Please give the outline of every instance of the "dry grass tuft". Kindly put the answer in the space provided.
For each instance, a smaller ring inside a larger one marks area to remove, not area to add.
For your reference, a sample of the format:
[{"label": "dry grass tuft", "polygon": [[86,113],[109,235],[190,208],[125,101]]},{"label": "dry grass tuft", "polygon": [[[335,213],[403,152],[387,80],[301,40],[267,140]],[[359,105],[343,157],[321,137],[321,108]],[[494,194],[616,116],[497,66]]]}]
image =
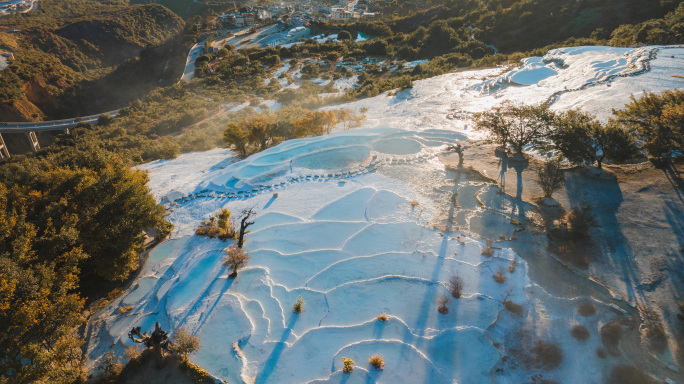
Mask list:
[{"label": "dry grass tuft", "polygon": [[415,201],[410,201],[410,205],[413,207],[419,206],[420,204],[419,202]]},{"label": "dry grass tuft", "polygon": [[616,357],[620,355],[618,348],[620,340],[622,336],[623,332],[622,326],[616,321],[612,321],[603,325],[600,330],[601,339],[609,354]]},{"label": "dry grass tuft", "polygon": [[303,308],[304,302],[303,297],[299,296],[295,303],[293,305],[293,311],[296,313],[300,313],[303,311],[304,307]]},{"label": "dry grass tuft", "polygon": [[120,313],[118,314],[124,314],[128,313],[132,310],[132,306],[126,306],[124,307],[120,307],[118,312]]},{"label": "dry grass tuft", "polygon": [[585,327],[581,325],[577,325],[572,327],[571,332],[572,336],[579,340],[587,340],[590,336],[590,334],[586,327]]},{"label": "dry grass tuft", "polygon": [[447,305],[450,301],[448,297],[444,295],[438,297],[437,301],[438,305],[438,311],[442,314],[447,314],[449,311]]},{"label": "dry grass tuft", "polygon": [[583,301],[585,302],[580,303],[577,309],[577,312],[579,315],[587,317],[595,314],[597,310],[595,305],[592,303],[587,301]]},{"label": "dry grass tuft", "polygon": [[388,317],[387,314],[383,313],[375,318],[378,320],[384,322],[388,321]]},{"label": "dry grass tuft", "polygon": [[486,247],[481,251],[481,255],[488,257],[494,256],[493,255],[493,241],[491,240],[486,240]]},{"label": "dry grass tuft", "polygon": [[511,260],[511,265],[509,267],[509,271],[510,273],[514,273],[516,269],[516,265],[517,263],[515,258]]},{"label": "dry grass tuft", "polygon": [[601,348],[598,348],[596,351],[596,356],[602,359],[605,359],[607,357],[607,353],[606,353],[605,349]]},{"label": "dry grass tuft", "polygon": [[460,298],[462,294],[462,291],[464,287],[464,281],[462,277],[458,275],[452,275],[447,285],[449,290],[454,298]]},{"label": "dry grass tuft", "polygon": [[201,225],[195,231],[196,235],[205,236],[212,238],[218,238],[224,241],[235,238],[236,232],[233,224],[230,220],[231,214],[230,210],[223,208],[216,216],[212,216],[207,220],[202,221]]},{"label": "dry grass tuft", "polygon": [[500,266],[495,274],[492,276],[494,280],[498,283],[504,283],[506,280],[506,278],[504,274],[505,272],[503,268],[503,267]]},{"label": "dry grass tuft", "polygon": [[383,358],[379,355],[373,355],[369,360],[369,364],[371,364],[374,368],[378,370],[382,370],[384,367],[384,363]]},{"label": "dry grass tuft", "polygon": [[621,366],[615,366],[612,370],[609,378],[607,382],[609,384],[655,384],[656,382],[654,379],[632,366],[623,365]]},{"label": "dry grass tuft", "polygon": [[518,315],[523,313],[523,308],[521,305],[513,303],[513,302],[507,300],[503,302],[504,308],[513,313]]},{"label": "dry grass tuft", "polygon": [[541,341],[531,349],[533,362],[538,367],[547,370],[553,369],[559,366],[562,360],[562,352],[556,344]]},{"label": "dry grass tuft", "polygon": [[353,365],[355,362],[351,359],[343,357],[342,358],[344,366],[343,368],[343,372],[348,373],[349,373],[353,372],[354,368]]}]

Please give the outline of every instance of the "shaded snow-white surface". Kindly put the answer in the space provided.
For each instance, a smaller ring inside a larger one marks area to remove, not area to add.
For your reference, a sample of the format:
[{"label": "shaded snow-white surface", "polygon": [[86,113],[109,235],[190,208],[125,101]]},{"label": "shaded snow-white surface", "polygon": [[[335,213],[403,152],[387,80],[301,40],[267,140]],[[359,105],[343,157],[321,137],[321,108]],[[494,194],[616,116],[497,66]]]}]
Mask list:
[{"label": "shaded snow-white surface", "polygon": [[[485,240],[453,229],[447,234],[431,226],[441,208],[433,196],[448,178],[443,166],[435,157],[448,145],[478,136],[471,128],[471,115],[507,98],[539,103],[561,89],[629,70],[629,63],[636,63],[652,48],[628,49],[590,47],[551,51],[549,60],[528,60],[523,67],[505,75],[500,69],[459,72],[417,82],[413,89],[343,105],[356,110],[367,106],[365,127],[314,138],[291,140],[238,162],[228,149],[186,154],[174,160],[157,161],[140,167],[150,172],[150,187],[159,201],[171,201],[169,219],[175,226],[171,239],[154,249],[133,288],[95,316],[89,327],[88,357],[94,361],[113,345],[120,350],[130,343],[125,335],[134,325],[150,330],[158,320],[166,330],[184,325],[202,339],[202,347],[191,359],[214,375],[229,382],[284,383],[327,382],[448,383],[530,382],[533,372],[521,368],[504,376],[489,374],[500,357],[492,342],[502,342],[520,322],[535,324],[536,337],[555,340],[569,356],[550,377],[565,383],[600,383],[603,363],[593,355],[600,342],[596,334],[583,345],[569,335],[568,327],[580,323],[595,328],[615,314],[605,310],[589,320],[574,315],[575,300],[551,297],[529,279],[525,263],[504,242],[491,258],[480,255]],[[682,83],[670,75],[683,73],[684,49],[670,49],[650,62],[651,70],[638,76],[614,78],[607,93],[605,84],[563,94],[553,108],[581,107],[606,118],[611,108],[627,104],[630,95],[645,89],[656,92]],[[221,261],[226,243],[193,235],[201,221],[225,207],[235,213],[252,206],[258,213],[245,245],[251,256],[249,264],[233,281]],[[492,202],[503,198],[474,179],[449,184],[460,194],[455,214],[485,214],[468,194],[481,189]],[[465,279],[464,297],[452,300],[447,315],[438,314],[436,298],[448,294],[445,284],[454,272]],[[526,308],[521,319],[500,310],[508,289],[512,300]],[[495,283],[491,275],[499,269],[506,270],[514,258],[518,263],[514,273],[506,273],[506,284]],[[374,353],[384,356],[385,371],[375,371],[366,361]],[[345,377],[341,372],[343,356],[356,361],[356,371]],[[305,301],[303,314],[293,314],[292,305],[300,295]],[[134,307],[124,316],[117,311],[122,304]],[[390,317],[386,323],[374,319],[383,312]],[[483,93],[484,85],[496,83],[498,88]],[[504,78],[533,85],[514,86]]]}]

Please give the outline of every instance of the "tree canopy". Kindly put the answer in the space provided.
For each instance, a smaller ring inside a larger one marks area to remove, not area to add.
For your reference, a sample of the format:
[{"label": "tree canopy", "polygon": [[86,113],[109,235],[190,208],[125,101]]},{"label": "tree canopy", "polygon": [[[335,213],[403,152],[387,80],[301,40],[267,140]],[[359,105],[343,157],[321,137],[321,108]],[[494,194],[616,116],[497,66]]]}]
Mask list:
[{"label": "tree canopy", "polygon": [[673,90],[667,90],[660,94],[648,93],[644,92],[643,96],[639,98],[631,97],[631,103],[627,104],[625,109],[613,111],[618,123],[631,131],[635,131],[639,139],[643,141],[645,149],[653,156],[657,158],[671,158],[682,155],[684,148],[684,91],[677,89]]},{"label": "tree canopy", "polygon": [[79,373],[82,341],[71,330],[83,321],[81,312],[85,299],[102,280],[122,280],[138,267],[138,253],[143,248],[144,230],[158,228],[164,236],[170,228],[163,218],[164,209],[156,204],[146,185],[148,179],[145,173],[130,169],[120,157],[93,147],[77,147],[41,152],[36,156],[16,156],[0,166],[0,376],[21,383],[42,380],[55,383],[72,382]]}]

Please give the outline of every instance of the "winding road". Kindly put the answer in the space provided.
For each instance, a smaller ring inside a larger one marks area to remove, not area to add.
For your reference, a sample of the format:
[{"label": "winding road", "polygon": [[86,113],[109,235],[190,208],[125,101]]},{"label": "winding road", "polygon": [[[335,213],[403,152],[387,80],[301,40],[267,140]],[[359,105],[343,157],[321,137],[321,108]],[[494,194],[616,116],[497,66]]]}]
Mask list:
[{"label": "winding road", "polygon": [[[0,133],[17,133],[36,132],[55,131],[73,128],[81,122],[96,123],[100,115],[101,114],[93,115],[68,119],[37,122],[0,122]],[[120,110],[115,110],[113,111],[105,112],[102,114],[107,114],[113,117],[117,116]]]}]

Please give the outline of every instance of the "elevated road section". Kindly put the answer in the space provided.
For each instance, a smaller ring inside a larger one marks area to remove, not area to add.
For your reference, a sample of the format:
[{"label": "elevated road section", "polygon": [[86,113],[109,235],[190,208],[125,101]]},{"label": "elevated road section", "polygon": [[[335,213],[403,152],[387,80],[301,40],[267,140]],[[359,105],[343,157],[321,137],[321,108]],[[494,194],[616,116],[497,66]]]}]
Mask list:
[{"label": "elevated road section", "polygon": [[[100,114],[68,119],[37,122],[0,122],[0,161],[10,157],[9,151],[2,137],[3,133],[25,134],[30,144],[31,149],[35,152],[40,148],[36,132],[62,131],[68,134],[70,129],[75,127],[80,123],[87,123],[96,124],[99,118]],[[116,110],[103,113],[112,117],[116,117],[120,110]]]}]

